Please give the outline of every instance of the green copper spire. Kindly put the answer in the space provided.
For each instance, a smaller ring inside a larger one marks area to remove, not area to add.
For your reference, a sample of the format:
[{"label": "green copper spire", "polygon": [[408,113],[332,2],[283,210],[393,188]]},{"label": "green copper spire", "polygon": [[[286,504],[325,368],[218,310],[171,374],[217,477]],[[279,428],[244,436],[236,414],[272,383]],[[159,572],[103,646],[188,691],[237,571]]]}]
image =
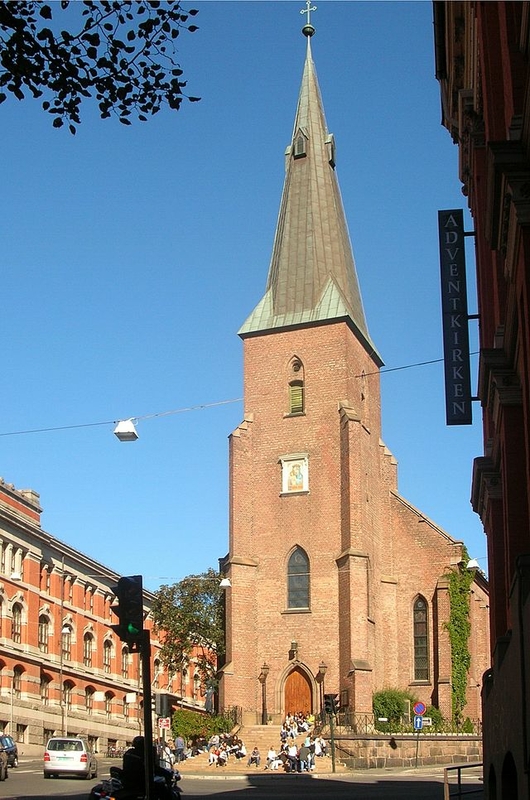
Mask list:
[{"label": "green copper spire", "polygon": [[312,8],[308,1],[303,12],[309,18],[302,31],[307,39],[307,52],[291,142],[286,151],[286,175],[265,295],[238,332],[243,337],[278,329],[345,320],[378,364],[382,362],[368,334],[347,225],[335,169],[335,138],[328,132],[314,64],[312,58],[310,41],[315,31],[309,21]]}]

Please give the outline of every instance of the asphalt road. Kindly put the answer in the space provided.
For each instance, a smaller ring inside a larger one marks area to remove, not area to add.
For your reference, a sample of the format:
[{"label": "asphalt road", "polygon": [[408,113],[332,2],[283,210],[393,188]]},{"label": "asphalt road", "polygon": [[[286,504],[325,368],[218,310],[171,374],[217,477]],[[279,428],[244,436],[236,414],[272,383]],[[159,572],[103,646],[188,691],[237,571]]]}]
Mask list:
[{"label": "asphalt road", "polygon": [[[243,778],[184,777],[180,784],[184,794],[183,800],[199,800],[199,798],[212,797],[217,800],[294,800],[377,800],[384,798],[391,800],[443,800],[443,769],[434,767],[399,772],[379,771],[361,772],[349,775],[319,777],[301,774],[253,775]],[[43,800],[50,797],[56,797],[62,800],[86,800],[91,788],[97,781],[63,777],[56,779],[44,780],[40,761],[23,761],[17,769],[10,770],[8,780],[0,785],[0,797],[4,800]],[[482,784],[477,775],[464,778],[466,800],[483,800]],[[100,763],[100,776],[107,776],[109,766],[115,762],[102,759]]]}]

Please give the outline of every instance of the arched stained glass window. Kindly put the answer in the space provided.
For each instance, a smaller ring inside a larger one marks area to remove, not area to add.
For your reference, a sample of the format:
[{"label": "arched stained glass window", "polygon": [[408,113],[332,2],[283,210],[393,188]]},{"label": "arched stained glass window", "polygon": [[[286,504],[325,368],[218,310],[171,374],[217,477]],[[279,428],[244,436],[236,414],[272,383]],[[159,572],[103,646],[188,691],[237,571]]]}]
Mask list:
[{"label": "arched stained glass window", "polygon": [[310,598],[310,569],[308,556],[302,548],[297,547],[292,553],[289,559],[287,572],[288,590],[288,609],[305,609],[309,608]]},{"label": "arched stained glass window", "polygon": [[428,638],[428,617],[427,619],[428,608],[426,600],[422,597],[417,597],[414,603],[413,611],[414,645],[414,680],[421,681],[427,681],[429,677]]}]

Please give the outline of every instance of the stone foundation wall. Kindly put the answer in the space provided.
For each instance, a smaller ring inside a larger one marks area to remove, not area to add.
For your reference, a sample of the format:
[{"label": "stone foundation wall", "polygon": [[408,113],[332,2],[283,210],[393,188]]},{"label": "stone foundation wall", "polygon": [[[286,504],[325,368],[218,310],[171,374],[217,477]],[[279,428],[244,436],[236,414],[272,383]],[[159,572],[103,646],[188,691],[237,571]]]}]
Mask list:
[{"label": "stone foundation wall", "polygon": [[482,762],[482,739],[474,734],[449,735],[445,734],[435,734],[429,735],[423,734],[366,735],[351,737],[340,735],[335,737],[336,759],[351,769],[363,769],[393,767],[403,768],[438,764],[442,765]]}]

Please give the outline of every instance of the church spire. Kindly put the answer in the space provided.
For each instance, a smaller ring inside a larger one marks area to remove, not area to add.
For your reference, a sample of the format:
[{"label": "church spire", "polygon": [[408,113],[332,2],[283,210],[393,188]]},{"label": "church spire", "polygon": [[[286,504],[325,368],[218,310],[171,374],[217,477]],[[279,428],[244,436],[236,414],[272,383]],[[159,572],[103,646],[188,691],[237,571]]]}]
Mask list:
[{"label": "church spire", "polygon": [[381,365],[381,360],[368,334],[348,231],[335,169],[335,145],[333,135],[328,133],[310,42],[315,30],[310,21],[310,12],[316,9],[307,2],[307,8],[300,13],[307,14],[307,21],[302,30],[307,39],[307,50],[292,139],[286,151],[286,174],[265,295],[238,332],[242,337],[274,330],[329,322],[345,319],[361,342]]}]

